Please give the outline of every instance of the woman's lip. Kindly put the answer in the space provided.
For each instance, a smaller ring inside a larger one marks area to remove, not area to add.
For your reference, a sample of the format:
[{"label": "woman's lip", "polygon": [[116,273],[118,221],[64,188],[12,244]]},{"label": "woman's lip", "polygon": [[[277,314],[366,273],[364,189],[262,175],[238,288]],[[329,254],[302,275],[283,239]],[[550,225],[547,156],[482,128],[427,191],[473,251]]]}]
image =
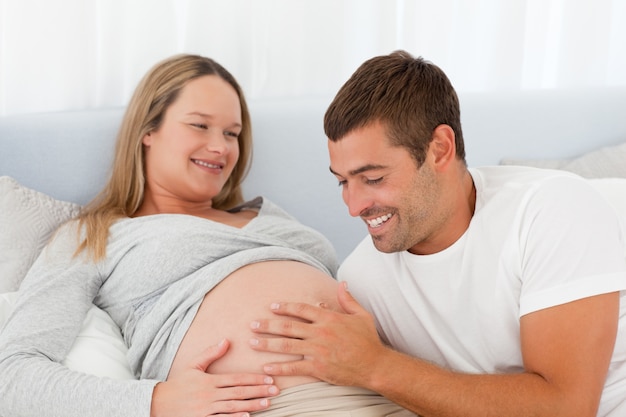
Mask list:
[{"label": "woman's lip", "polygon": [[210,169],[222,169],[225,165],[217,162],[207,161],[196,159],[191,159],[194,164]]}]

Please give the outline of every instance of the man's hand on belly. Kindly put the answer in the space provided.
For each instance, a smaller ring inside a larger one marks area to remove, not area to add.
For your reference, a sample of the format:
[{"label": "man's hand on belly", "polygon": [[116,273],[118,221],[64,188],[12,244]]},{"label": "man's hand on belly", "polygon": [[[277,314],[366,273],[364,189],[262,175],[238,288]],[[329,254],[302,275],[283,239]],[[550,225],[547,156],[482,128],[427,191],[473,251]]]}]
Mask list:
[{"label": "man's hand on belly", "polygon": [[260,335],[270,335],[274,337],[257,337],[250,340],[251,347],[255,350],[297,355],[301,355],[303,359],[287,362],[266,364],[264,371],[270,375],[303,375],[316,377],[333,384],[359,386],[368,388],[370,371],[378,364],[383,352],[388,350],[379,339],[372,316],[357,303],[342,283],[338,291],[338,300],[345,313],[337,312],[318,306],[302,303],[281,302],[272,304],[271,309],[273,313],[283,317],[279,319],[262,319],[251,322],[251,330]]}]

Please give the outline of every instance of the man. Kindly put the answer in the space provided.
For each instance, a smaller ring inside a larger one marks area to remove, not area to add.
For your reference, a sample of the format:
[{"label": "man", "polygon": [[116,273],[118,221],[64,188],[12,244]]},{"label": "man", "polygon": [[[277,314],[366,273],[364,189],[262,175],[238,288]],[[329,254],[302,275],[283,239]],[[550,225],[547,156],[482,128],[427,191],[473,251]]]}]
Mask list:
[{"label": "man", "polygon": [[330,170],[338,178],[349,213],[365,220],[370,235],[354,250],[341,267],[338,278],[349,285],[350,293],[342,285],[338,296],[345,315],[320,307],[279,301],[271,306],[279,318],[253,322],[254,349],[303,355],[300,361],[267,364],[265,371],[272,375],[311,375],[335,384],[354,385],[374,390],[421,416],[568,416],[626,416],[626,275],[625,244],[615,213],[584,180],[569,173],[518,167],[491,167],[467,169],[457,96],[445,73],[429,62],[400,51],[366,61],[340,90],[325,115],[325,131],[329,138]]}]

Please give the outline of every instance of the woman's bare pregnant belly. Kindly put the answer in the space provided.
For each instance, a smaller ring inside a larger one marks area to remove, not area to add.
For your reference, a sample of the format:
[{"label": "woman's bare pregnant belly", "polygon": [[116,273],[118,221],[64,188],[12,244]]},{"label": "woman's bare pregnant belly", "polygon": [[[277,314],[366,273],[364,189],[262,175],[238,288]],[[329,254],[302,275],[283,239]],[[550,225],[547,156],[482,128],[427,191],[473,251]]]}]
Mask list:
[{"label": "woman's bare pregnant belly", "polygon": [[[226,337],[231,343],[229,351],[209,367],[208,373],[263,373],[262,367],[265,363],[298,359],[298,356],[254,351],[249,346],[249,340],[253,337],[258,337],[250,331],[250,323],[254,320],[262,318],[278,318],[270,312],[270,303],[278,301],[303,302],[312,304],[325,303],[327,308],[339,309],[336,298],[337,282],[331,277],[317,269],[304,263],[293,261],[266,261],[246,266],[232,273],[205,296],[197,313],[178,350],[169,373],[169,377],[190,366],[189,364],[210,346],[214,345]],[[275,382],[281,389],[314,381],[312,377],[295,376],[291,377],[276,377]]]}]

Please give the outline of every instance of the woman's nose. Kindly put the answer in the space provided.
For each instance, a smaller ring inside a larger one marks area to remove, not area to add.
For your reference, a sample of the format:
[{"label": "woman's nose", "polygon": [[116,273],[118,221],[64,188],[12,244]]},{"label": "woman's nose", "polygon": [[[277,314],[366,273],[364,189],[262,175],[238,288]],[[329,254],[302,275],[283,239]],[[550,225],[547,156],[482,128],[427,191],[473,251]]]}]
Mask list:
[{"label": "woman's nose", "polygon": [[217,153],[222,154],[226,153],[229,147],[228,141],[223,132],[213,131],[215,132],[210,132],[206,145],[207,149],[212,152],[216,152]]}]

